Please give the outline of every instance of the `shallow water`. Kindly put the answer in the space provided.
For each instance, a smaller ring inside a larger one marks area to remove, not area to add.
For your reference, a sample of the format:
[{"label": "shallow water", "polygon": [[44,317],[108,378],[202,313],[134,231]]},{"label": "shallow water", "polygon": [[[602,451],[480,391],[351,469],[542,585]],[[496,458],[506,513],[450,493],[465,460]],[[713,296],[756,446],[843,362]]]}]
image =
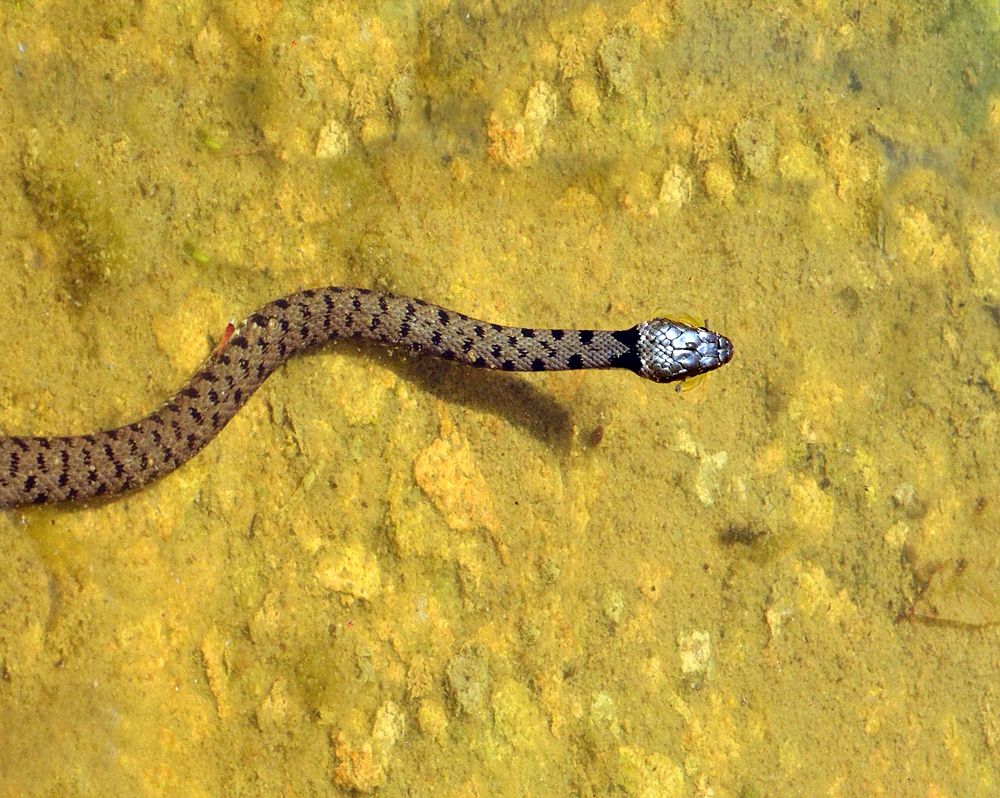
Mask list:
[{"label": "shallow water", "polygon": [[144,491],[100,506],[8,512],[0,522],[0,729],[0,794],[258,794],[752,796],[973,796],[1000,790],[998,421],[1000,293],[1000,19],[995,4],[577,4],[283,5],[258,1],[225,4],[5,4],[0,57],[0,242],[6,310],[1,316],[0,429],[12,433],[77,433],[142,416],[182,383],[233,318],[303,285],[359,284],[414,295],[487,319],[520,325],[622,327],[663,312],[705,318],[736,342],[735,361],[685,393],[619,373],[498,376],[341,346],[287,364],[196,461]]}]

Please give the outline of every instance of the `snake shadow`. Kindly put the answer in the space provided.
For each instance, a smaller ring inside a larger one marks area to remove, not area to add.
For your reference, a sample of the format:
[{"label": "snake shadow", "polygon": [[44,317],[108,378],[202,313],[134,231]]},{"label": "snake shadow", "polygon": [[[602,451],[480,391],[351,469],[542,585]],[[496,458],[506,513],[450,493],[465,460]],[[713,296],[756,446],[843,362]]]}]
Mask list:
[{"label": "snake shadow", "polygon": [[425,357],[420,357],[374,345],[346,341],[336,343],[338,354],[353,358],[375,359],[401,378],[444,401],[500,417],[554,450],[565,453],[571,449],[574,436],[573,413],[520,374],[476,368]]}]

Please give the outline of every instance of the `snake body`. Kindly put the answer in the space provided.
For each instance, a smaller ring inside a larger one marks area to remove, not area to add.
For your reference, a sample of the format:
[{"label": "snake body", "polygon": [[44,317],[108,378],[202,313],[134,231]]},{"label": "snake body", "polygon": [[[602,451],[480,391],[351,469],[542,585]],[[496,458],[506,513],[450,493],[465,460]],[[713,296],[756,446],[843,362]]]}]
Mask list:
[{"label": "snake body", "polygon": [[546,371],[589,368],[626,368],[657,382],[678,381],[716,368],[731,360],[733,344],[725,337],[706,329],[658,318],[621,331],[516,328],[483,322],[421,300],[361,289],[332,286],[299,292],[266,304],[234,328],[183,387],[153,413],[125,426],[89,434],[61,437],[0,437],[0,508],[78,500],[115,495],[141,487],[181,466],[211,441],[274,370],[293,355],[337,338],[361,339],[479,367],[515,371]]}]

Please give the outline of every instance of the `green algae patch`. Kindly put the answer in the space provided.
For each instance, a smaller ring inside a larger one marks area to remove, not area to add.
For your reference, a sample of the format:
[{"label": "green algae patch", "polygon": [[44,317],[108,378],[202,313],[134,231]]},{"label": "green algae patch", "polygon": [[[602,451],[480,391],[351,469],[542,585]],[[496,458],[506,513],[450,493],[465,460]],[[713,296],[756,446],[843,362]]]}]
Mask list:
[{"label": "green algae patch", "polygon": [[36,134],[30,134],[30,142],[22,158],[21,178],[24,192],[41,226],[51,235],[60,254],[59,261],[63,288],[78,301],[82,301],[95,284],[128,281],[130,235],[127,215],[120,206],[120,202],[88,164],[77,163],[75,149],[79,144],[54,139],[42,144]]}]

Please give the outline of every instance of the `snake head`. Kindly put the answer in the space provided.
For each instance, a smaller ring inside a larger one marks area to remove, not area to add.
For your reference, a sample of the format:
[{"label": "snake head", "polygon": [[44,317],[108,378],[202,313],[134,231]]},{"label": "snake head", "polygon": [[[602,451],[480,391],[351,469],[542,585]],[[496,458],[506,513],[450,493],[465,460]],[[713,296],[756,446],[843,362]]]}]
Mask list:
[{"label": "snake head", "polygon": [[733,343],[724,336],[704,327],[691,325],[666,318],[657,318],[640,324],[635,328],[638,334],[636,349],[639,361],[638,375],[659,383],[673,382],[690,378],[716,369],[730,361],[733,353]]}]

